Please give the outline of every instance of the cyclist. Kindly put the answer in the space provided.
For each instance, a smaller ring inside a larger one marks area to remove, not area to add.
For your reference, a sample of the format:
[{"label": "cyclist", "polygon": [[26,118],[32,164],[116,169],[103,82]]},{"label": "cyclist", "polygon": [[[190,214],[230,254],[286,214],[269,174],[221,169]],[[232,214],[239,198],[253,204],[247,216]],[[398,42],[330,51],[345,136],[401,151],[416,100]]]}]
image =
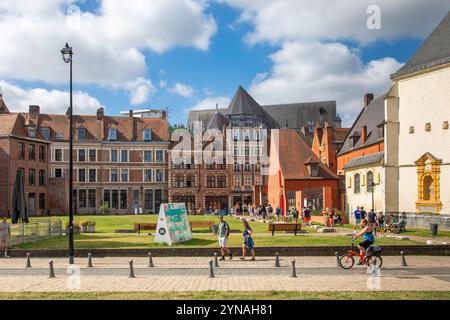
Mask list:
[{"label": "cyclist", "polygon": [[375,238],[373,234],[373,227],[369,224],[368,223],[367,219],[363,219],[361,222],[361,227],[362,229],[352,237],[353,241],[360,237],[361,236],[363,236],[363,241],[357,245],[360,250],[360,259],[359,264],[363,264],[364,259],[365,260],[367,252],[367,249],[375,242]]}]

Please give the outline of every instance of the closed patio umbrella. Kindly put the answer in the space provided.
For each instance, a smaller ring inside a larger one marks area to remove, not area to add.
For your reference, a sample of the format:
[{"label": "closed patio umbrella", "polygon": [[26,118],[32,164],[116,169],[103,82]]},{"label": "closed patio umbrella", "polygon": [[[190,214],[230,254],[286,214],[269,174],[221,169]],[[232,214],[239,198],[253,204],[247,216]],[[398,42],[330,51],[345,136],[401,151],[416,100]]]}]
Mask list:
[{"label": "closed patio umbrella", "polygon": [[22,170],[17,170],[16,178],[13,191],[13,196],[12,203],[13,207],[12,218],[12,223],[15,224],[19,222],[28,223],[28,217],[26,207],[25,195],[24,184],[24,175]]}]

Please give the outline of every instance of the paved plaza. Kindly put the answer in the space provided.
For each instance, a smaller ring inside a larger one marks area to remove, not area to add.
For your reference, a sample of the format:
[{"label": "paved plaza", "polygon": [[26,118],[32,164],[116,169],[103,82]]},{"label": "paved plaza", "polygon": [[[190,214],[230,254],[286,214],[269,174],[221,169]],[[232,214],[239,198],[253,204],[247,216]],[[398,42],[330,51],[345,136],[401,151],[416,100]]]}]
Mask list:
[{"label": "paved plaza", "polygon": [[[384,257],[384,264],[380,272],[371,273],[364,267],[356,266],[351,270],[345,270],[336,267],[335,257],[281,257],[280,261],[281,267],[275,268],[274,257],[259,257],[257,261],[241,261],[236,258],[232,261],[219,261],[219,267],[214,269],[215,278],[209,278],[209,262],[212,258],[204,257],[153,257],[155,267],[148,267],[148,258],[93,258],[93,268],[87,268],[87,258],[77,258],[75,268],[69,269],[67,259],[53,258],[56,278],[49,278],[49,259],[35,258],[31,260],[32,268],[25,268],[26,259],[22,258],[0,259],[0,271],[2,279],[0,283],[0,292],[162,292],[175,291],[179,292],[216,290],[221,291],[398,291],[450,291],[450,257],[410,256],[407,259],[408,267],[400,267],[400,257]],[[134,272],[137,278],[129,278],[129,259],[134,260]],[[291,262],[294,258],[296,262],[297,279],[291,277]]]}]

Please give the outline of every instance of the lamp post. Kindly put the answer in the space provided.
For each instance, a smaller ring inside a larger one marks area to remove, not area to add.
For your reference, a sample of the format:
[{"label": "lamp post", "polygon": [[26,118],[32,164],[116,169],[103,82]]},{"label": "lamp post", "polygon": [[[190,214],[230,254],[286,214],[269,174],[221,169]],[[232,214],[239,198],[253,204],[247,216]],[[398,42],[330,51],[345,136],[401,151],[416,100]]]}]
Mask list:
[{"label": "lamp post", "polygon": [[370,183],[372,195],[372,210],[375,210],[374,203],[374,189],[376,185],[374,182],[372,182]]},{"label": "lamp post", "polygon": [[62,57],[64,62],[70,64],[70,92],[69,121],[69,172],[69,264],[74,264],[74,250],[73,227],[73,115],[72,80],[72,58],[73,54],[72,47],[69,47],[67,42],[65,46],[61,51]]}]

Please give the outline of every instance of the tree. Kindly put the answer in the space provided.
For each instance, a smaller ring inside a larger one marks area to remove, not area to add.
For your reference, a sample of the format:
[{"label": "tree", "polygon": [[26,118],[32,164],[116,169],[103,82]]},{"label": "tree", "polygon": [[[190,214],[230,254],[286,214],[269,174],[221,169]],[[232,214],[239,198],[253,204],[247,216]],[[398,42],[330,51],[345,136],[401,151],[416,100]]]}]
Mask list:
[{"label": "tree", "polygon": [[183,123],[182,125],[181,123],[179,124],[169,124],[169,132],[170,136],[176,129],[186,129],[186,128]]}]

